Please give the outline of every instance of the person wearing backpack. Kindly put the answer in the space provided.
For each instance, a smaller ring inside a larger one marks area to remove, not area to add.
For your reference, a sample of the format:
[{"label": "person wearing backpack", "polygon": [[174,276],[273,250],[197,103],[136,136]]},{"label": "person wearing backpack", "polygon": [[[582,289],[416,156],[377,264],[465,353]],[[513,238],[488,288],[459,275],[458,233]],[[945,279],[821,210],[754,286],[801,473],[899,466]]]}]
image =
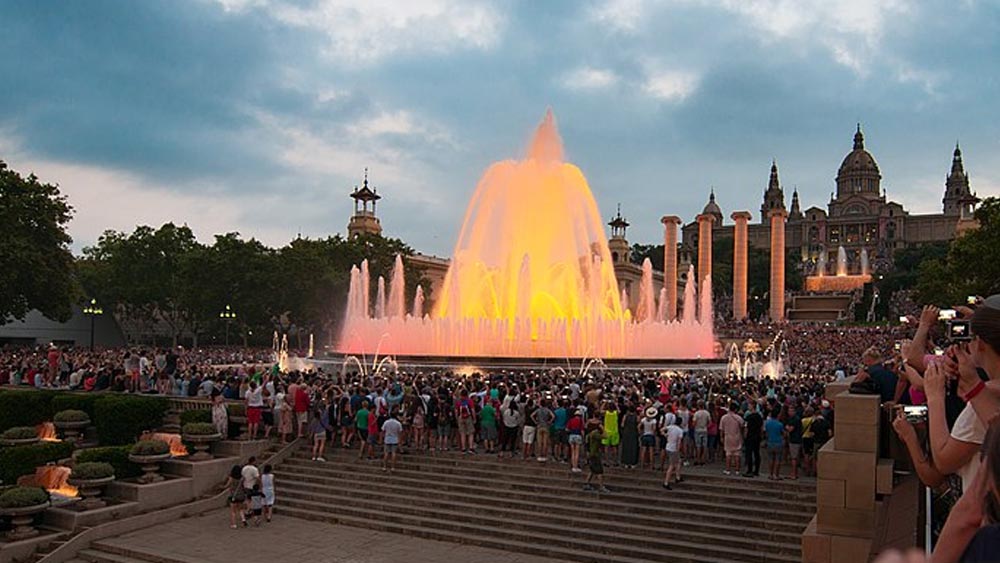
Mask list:
[{"label": "person wearing backpack", "polygon": [[474,405],[466,389],[462,388],[460,392],[460,396],[455,403],[455,411],[458,424],[459,438],[460,442],[458,447],[466,454],[471,454],[475,452],[474,437],[475,416]]}]

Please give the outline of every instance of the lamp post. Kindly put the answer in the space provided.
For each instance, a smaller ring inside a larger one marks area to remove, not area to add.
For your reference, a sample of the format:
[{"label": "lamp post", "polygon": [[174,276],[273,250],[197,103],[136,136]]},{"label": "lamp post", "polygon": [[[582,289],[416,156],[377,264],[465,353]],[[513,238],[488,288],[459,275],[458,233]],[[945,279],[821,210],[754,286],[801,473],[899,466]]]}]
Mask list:
[{"label": "lamp post", "polygon": [[96,299],[92,298],[89,304],[83,308],[83,314],[90,316],[90,350],[93,351],[94,347],[95,321],[97,315],[103,315],[103,309],[98,306],[96,302]]},{"label": "lamp post", "polygon": [[229,330],[230,322],[237,317],[236,312],[232,310],[230,305],[227,304],[222,312],[219,313],[219,317],[225,320],[226,329],[225,338],[225,344],[228,348],[229,342]]}]

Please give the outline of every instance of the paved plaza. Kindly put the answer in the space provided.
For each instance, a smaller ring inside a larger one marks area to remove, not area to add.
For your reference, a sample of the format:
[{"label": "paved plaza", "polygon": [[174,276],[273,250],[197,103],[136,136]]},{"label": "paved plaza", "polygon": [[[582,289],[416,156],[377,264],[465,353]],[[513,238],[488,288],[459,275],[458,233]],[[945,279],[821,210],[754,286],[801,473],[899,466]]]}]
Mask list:
[{"label": "paved plaza", "polygon": [[235,530],[229,528],[228,510],[221,509],[201,516],[184,519],[101,541],[102,544],[113,545],[140,552],[160,555],[166,559],[189,563],[340,563],[372,563],[406,561],[410,563],[435,563],[454,560],[470,563],[550,563],[558,560],[485,548],[415,538],[394,534],[278,516],[269,524]]}]

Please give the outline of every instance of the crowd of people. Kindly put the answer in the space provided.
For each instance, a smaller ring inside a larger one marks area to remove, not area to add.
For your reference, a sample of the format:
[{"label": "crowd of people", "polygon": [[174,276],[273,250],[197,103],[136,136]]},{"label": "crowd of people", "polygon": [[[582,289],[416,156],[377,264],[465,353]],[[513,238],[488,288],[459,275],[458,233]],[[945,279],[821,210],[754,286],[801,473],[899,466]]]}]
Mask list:
[{"label": "crowd of people", "polygon": [[[780,332],[791,361],[784,377],[745,378],[723,372],[604,368],[574,375],[563,370],[484,369],[470,374],[414,368],[369,374],[338,368],[282,373],[268,359],[269,351],[102,350],[6,349],[0,352],[0,383],[210,397],[213,401],[213,419],[222,430],[226,425],[227,405],[243,401],[251,437],[304,438],[311,444],[313,462],[324,463],[328,448],[352,449],[360,460],[379,462],[383,471],[392,472],[401,452],[454,452],[564,466],[569,473],[589,473],[585,487],[608,490],[603,478],[605,466],[662,473],[665,490],[682,484],[686,466],[715,464],[724,474],[758,477],[763,463],[769,479],[792,479],[815,474],[815,454],[834,431],[835,406],[823,398],[827,383],[854,374],[853,392],[879,394],[887,412],[899,412],[891,424],[911,455],[918,477],[954,505],[941,520],[934,562],[987,561],[1000,539],[1000,426],[995,422],[1000,406],[1000,295],[973,304],[956,308],[957,321],[969,323],[965,332],[952,330],[933,306],[893,326],[867,327],[782,324]],[[232,479],[233,525],[259,510],[267,520],[267,493],[254,488],[243,467]],[[774,327],[746,325],[745,336],[764,340]],[[920,425],[926,425],[927,443],[918,438]]]}]

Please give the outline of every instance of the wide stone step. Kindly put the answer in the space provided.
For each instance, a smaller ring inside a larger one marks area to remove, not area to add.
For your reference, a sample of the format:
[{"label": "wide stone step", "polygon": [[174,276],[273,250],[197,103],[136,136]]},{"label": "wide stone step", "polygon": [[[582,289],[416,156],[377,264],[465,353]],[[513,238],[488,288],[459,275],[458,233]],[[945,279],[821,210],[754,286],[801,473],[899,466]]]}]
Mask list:
[{"label": "wide stone step", "polygon": [[[476,475],[459,473],[442,476],[432,472],[409,468],[397,468],[395,475],[425,482],[430,475],[436,480],[448,485],[478,486],[483,490],[526,491],[542,496],[570,494],[579,494],[583,481],[582,473],[558,478],[540,478],[532,480],[509,478],[500,473]],[[738,503],[744,509],[772,511],[792,515],[805,523],[808,519],[801,516],[815,511],[813,503],[768,498],[749,495],[726,494],[698,489],[696,485],[682,484],[669,493],[671,499],[711,503]],[[297,460],[290,460],[281,466],[290,469],[296,469],[303,473],[339,478],[360,472],[369,473],[375,468],[364,462],[317,462]],[[667,493],[658,485],[651,483],[641,486],[620,484],[612,479],[606,479],[606,483],[624,498],[629,498],[637,502],[648,502],[652,495],[660,499]]]},{"label": "wide stone step", "polygon": [[[487,454],[464,455],[459,453],[445,452],[434,454],[412,452],[399,456],[400,463],[416,463],[422,466],[446,466],[476,469],[490,469],[508,474],[545,475],[556,475],[568,473],[568,465],[551,460],[543,464],[533,460],[526,461],[519,459],[498,459],[495,455]],[[718,473],[711,472],[705,467],[685,468],[681,471],[693,482],[720,485],[727,487],[745,487],[749,490],[759,490],[778,495],[800,493],[806,498],[814,499],[816,490],[815,482],[807,482],[787,480],[775,482],[738,476],[726,476],[721,473],[722,466],[718,466]],[[625,481],[629,480],[662,479],[662,471],[627,469],[616,467],[605,467],[606,476]],[[357,459],[357,450],[338,449],[327,452],[327,459],[341,459],[350,460]],[[309,460],[311,456],[309,449],[302,449],[292,455],[291,459]]]},{"label": "wide stone step", "polygon": [[[420,471],[432,474],[493,480],[500,476],[511,479],[515,478],[525,483],[542,484],[564,483],[568,480],[578,481],[585,478],[585,473],[571,473],[567,465],[549,470],[532,472],[530,467],[526,469],[476,467],[472,464],[444,465],[428,464],[403,458],[397,464],[397,470]],[[749,503],[780,502],[782,506],[790,503],[811,507],[815,507],[815,490],[804,492],[768,487],[768,482],[733,477],[729,482],[706,481],[693,474],[683,474],[688,486],[685,490],[724,495]],[[660,488],[663,476],[661,472],[644,472],[636,474],[607,472],[605,476],[606,481],[615,483],[620,488],[630,490],[652,490]],[[344,464],[356,466],[367,462],[360,462],[355,458],[335,457],[328,459],[327,464]],[[285,462],[292,465],[316,465],[310,458],[294,457]]]},{"label": "wide stone step", "polygon": [[77,555],[78,558],[91,563],[148,563],[148,560],[129,557],[91,548],[80,551]]},{"label": "wide stone step", "polygon": [[118,559],[107,559],[102,561],[121,563],[127,562],[134,563],[138,562],[145,563],[197,563],[191,559],[167,556],[157,552],[155,547],[151,547],[148,551],[130,546],[126,547],[106,540],[102,540],[93,543],[89,549],[80,552],[80,556],[86,557],[83,552],[87,552],[104,557],[114,557]]},{"label": "wide stone step", "polygon": [[608,494],[575,490],[570,494],[541,496],[530,492],[505,491],[501,492],[476,486],[468,486],[406,478],[396,474],[390,476],[380,473],[368,475],[345,474],[336,479],[281,470],[275,474],[279,497],[287,487],[324,492],[331,490],[353,492],[363,495],[372,490],[405,494],[421,494],[435,499],[452,500],[467,502],[471,499],[481,501],[485,494],[490,494],[491,503],[520,508],[528,506],[536,510],[544,506],[551,506],[550,511],[591,511],[626,515],[630,518],[652,519],[661,524],[665,518],[680,514],[681,522],[704,523],[727,523],[744,527],[747,534],[759,533],[764,536],[773,531],[797,535],[806,527],[808,515],[797,513],[778,514],[750,512],[744,509],[735,512],[731,505],[723,503],[710,504],[696,503],[670,497],[670,492],[653,503],[647,498],[637,502],[614,492]]},{"label": "wide stone step", "polygon": [[670,542],[661,539],[664,531],[663,522],[670,522],[669,530],[683,531],[683,538],[715,544],[722,540],[730,547],[747,550],[774,553],[795,554],[799,552],[799,536],[792,534],[781,534],[764,537],[759,533],[747,538],[739,528],[720,526],[707,530],[686,524],[680,515],[673,515],[655,523],[641,523],[630,517],[626,521],[604,518],[594,519],[594,513],[554,510],[549,506],[522,509],[499,508],[494,497],[488,499],[490,510],[484,515],[482,499],[477,502],[458,502],[430,497],[366,491],[362,494],[354,492],[334,491],[317,492],[296,487],[281,489],[284,502],[294,505],[294,501],[321,502],[330,507],[338,507],[344,504],[359,505],[379,513],[392,512],[445,520],[454,519],[488,525],[501,520],[507,530],[528,530],[558,535],[570,530],[576,535],[613,543],[619,541],[653,549],[670,547]]},{"label": "wide stone step", "polygon": [[681,563],[764,562],[799,562],[798,556],[748,554],[734,550],[730,555],[719,557],[704,545],[678,540],[669,551],[646,549],[617,542],[611,545],[574,534],[566,533],[554,536],[530,532],[510,533],[501,522],[488,526],[462,522],[442,521],[391,513],[374,514],[361,507],[338,507],[337,512],[327,512],[322,504],[316,502],[312,508],[304,508],[309,503],[296,501],[298,506],[283,507],[279,510],[285,514],[306,519],[331,522],[364,528],[388,531],[433,539],[470,544],[575,561],[624,563],[628,561],[665,561]]}]

